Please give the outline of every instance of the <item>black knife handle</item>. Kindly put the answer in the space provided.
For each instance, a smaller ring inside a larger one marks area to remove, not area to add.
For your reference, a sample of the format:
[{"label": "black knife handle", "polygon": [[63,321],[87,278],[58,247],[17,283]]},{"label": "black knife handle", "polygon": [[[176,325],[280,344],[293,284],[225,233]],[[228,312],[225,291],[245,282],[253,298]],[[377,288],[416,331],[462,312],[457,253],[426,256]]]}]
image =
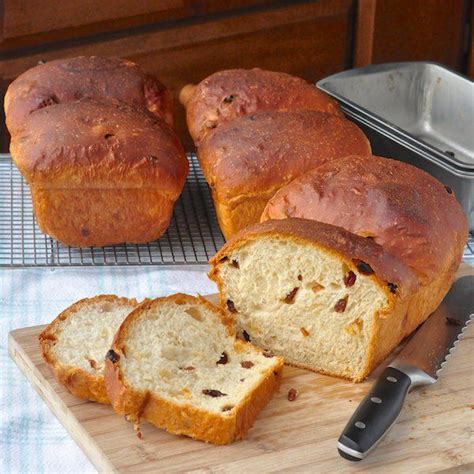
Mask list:
[{"label": "black knife handle", "polygon": [[345,428],[338,441],[338,451],[342,457],[351,461],[361,461],[367,454],[380,440],[396,420],[401,411],[406,396],[411,386],[411,380],[409,376],[394,367],[387,367],[381,375],[369,393],[360,404]]}]

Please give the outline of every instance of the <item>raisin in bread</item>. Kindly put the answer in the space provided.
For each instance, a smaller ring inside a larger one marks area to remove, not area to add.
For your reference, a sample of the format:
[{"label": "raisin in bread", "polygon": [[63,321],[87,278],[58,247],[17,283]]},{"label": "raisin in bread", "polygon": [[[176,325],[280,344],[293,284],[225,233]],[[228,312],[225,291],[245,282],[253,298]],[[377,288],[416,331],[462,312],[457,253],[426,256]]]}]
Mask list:
[{"label": "raisin in bread", "polygon": [[186,107],[187,123],[191,135],[195,144],[199,145],[207,133],[224,123],[231,121],[240,116],[253,113],[259,110],[292,111],[301,110],[314,110],[343,116],[336,101],[313,85],[308,83],[303,79],[285,73],[262,70],[258,68],[249,70],[237,69],[219,71],[206,78],[197,85],[185,85],[180,94],[180,101]]},{"label": "raisin in bread", "polygon": [[360,382],[403,338],[409,304],[418,287],[417,277],[405,264],[371,240],[358,236],[338,227],[309,220],[291,218],[264,222],[251,227],[234,236],[211,260],[212,269],[209,275],[218,285],[221,303],[235,320],[238,329],[245,339],[284,358],[288,364]]},{"label": "raisin in bread", "polygon": [[104,378],[105,355],[112,342],[115,333],[124,319],[137,305],[137,300],[117,297],[113,295],[101,295],[93,298],[84,299],[77,302],[65,310],[52,322],[46,327],[39,337],[43,357],[53,370],[56,378],[70,392],[77,397],[108,404]]},{"label": "raisin in bread", "polygon": [[216,444],[226,444],[242,437],[251,426],[260,410],[267,404],[280,382],[283,360],[271,354],[267,354],[247,343],[235,338],[233,326],[225,319],[222,310],[203,299],[180,294],[145,302],[128,316],[117,333],[106,361],[106,381],[108,393],[115,411],[138,425],[141,418],[172,433],[185,435]]}]

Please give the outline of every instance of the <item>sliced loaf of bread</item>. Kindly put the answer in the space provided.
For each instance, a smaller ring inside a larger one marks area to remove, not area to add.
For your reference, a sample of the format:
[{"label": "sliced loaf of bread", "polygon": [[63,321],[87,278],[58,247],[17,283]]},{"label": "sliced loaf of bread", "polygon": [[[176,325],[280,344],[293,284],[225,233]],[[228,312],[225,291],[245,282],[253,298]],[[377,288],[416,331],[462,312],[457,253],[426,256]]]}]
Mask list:
[{"label": "sliced loaf of bread", "polygon": [[81,300],[66,309],[49,324],[39,336],[43,357],[53,370],[56,378],[70,392],[77,397],[108,404],[104,378],[105,355],[112,342],[115,333],[124,319],[137,305],[136,299],[121,298],[113,295],[102,295]]},{"label": "sliced loaf of bread", "polygon": [[112,347],[107,356],[105,373],[108,395],[116,412],[125,416],[138,427],[141,418],[172,433],[185,435],[216,444],[226,444],[242,437],[252,425],[257,415],[272,397],[280,382],[283,360],[236,338],[231,322],[225,319],[224,312],[201,297],[178,294],[148,301],[141,305],[126,318],[116,335]]},{"label": "sliced loaf of bread", "polygon": [[[242,231],[231,239],[210,262],[213,267],[209,275],[218,285],[222,305],[235,320],[239,331],[246,340],[285,358],[285,362],[315,371],[360,381],[397,345],[403,336],[409,305],[418,286],[415,274],[402,262],[370,239],[358,236],[338,227],[310,220],[291,218],[261,223]],[[416,312],[416,304],[409,308]]]}]

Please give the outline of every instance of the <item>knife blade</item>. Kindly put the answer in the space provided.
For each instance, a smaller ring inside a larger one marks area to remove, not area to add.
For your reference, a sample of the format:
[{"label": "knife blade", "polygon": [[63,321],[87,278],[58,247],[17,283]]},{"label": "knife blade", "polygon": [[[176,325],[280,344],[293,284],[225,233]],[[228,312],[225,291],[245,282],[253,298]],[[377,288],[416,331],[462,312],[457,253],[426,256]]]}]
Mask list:
[{"label": "knife blade", "polygon": [[389,430],[400,414],[406,395],[415,387],[435,383],[453,349],[459,341],[463,331],[474,314],[474,276],[465,276],[456,281],[439,307],[415,333],[394,361],[382,373],[367,396],[362,401],[344,429],[338,441],[338,452],[344,458],[351,461],[359,461],[365,458]]}]

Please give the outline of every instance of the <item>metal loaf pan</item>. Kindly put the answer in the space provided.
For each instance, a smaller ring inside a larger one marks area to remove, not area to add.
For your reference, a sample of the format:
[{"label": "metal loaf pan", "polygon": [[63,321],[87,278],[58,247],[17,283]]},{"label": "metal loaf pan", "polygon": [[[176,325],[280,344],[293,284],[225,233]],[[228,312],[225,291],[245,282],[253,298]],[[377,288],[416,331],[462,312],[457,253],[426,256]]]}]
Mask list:
[{"label": "metal loaf pan", "polygon": [[429,62],[407,62],[375,65],[346,71],[328,77],[319,81],[317,87],[339,100],[341,106],[347,117],[360,126],[369,138],[374,154],[404,161],[425,170],[453,189],[468,218],[470,231],[474,231],[474,82],[438,64]]}]

